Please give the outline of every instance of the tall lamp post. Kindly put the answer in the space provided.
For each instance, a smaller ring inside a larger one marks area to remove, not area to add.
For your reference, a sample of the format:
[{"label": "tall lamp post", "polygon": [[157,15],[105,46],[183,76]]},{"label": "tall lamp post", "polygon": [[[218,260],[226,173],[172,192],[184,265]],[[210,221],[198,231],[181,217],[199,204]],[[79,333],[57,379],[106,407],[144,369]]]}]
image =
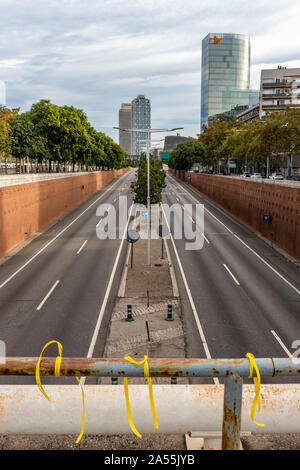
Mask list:
[{"label": "tall lamp post", "polygon": [[183,129],[183,127],[180,127],[169,129],[125,129],[118,127],[112,127],[115,129],[127,132],[138,132],[147,134],[146,143],[146,148],[147,170],[147,234],[148,238],[147,257],[147,263],[150,267],[151,263],[150,256],[150,210],[151,206],[150,201],[150,166],[149,157],[150,141],[150,137],[151,133],[162,132],[167,133],[165,132],[170,132]]}]

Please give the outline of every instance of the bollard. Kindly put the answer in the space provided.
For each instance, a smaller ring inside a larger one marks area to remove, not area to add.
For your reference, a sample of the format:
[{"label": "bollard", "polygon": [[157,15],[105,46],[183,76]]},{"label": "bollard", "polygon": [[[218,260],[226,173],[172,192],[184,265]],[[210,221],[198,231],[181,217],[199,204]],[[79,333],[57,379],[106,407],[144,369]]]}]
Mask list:
[{"label": "bollard", "polygon": [[111,381],[112,385],[118,385],[118,377],[112,377]]},{"label": "bollard", "polygon": [[126,317],[125,321],[130,322],[134,321],[134,318],[132,316],[132,306],[133,305],[129,304],[127,306],[127,319]]},{"label": "bollard", "polygon": [[171,378],[171,385],[177,384],[177,378],[175,377],[173,378]]},{"label": "bollard", "polygon": [[172,313],[172,304],[168,304],[168,314],[166,318],[164,319],[167,321],[174,321],[174,319]]}]

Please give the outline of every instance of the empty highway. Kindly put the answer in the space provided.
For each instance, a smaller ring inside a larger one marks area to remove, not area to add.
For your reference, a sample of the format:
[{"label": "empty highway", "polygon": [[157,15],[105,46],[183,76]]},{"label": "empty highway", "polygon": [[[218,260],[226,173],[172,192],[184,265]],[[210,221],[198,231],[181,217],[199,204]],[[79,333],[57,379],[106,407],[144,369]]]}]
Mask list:
[{"label": "empty highway", "polygon": [[[184,204],[204,204],[204,242],[203,249],[192,251],[185,250],[185,238],[168,240],[171,247],[178,280],[184,274],[186,285],[179,281],[180,294],[183,307],[187,340],[187,353],[189,357],[237,358],[244,357],[249,351],[257,357],[290,357],[294,351],[291,344],[296,340],[300,340],[300,272],[297,266],[273,249],[244,225],[237,221],[220,209],[188,184],[168,174],[167,179],[167,186],[164,191],[163,203],[170,205],[177,203],[184,209]],[[194,334],[198,330],[198,340]]]},{"label": "empty highway", "polygon": [[[202,203],[205,207],[204,243],[202,249],[190,252],[185,249],[185,239],[168,240],[179,287],[186,337],[186,352],[188,357],[239,358],[250,352],[257,357],[292,357],[292,343],[300,338],[300,282],[299,269],[259,238],[249,229],[218,208],[190,186],[168,174],[166,187],[163,193],[163,203],[168,204],[191,204]],[[134,178],[134,171],[130,171],[109,184],[63,218],[0,265],[0,339],[5,342],[7,356],[37,357],[45,343],[54,339],[63,343],[63,357],[102,357],[108,325],[119,285],[127,247],[126,240],[99,240],[96,235],[96,225],[102,222],[96,215],[96,209],[100,203],[111,203],[118,209],[118,199],[120,195],[128,196],[130,205],[132,198],[130,185]],[[0,377],[0,383],[34,383],[34,378]],[[44,355],[57,356],[56,346],[51,346]],[[74,379],[59,379],[61,384],[65,382]],[[52,383],[52,378],[44,383]]]},{"label": "empty highway", "polygon": [[[6,356],[38,357],[43,346],[49,341],[55,339],[63,344],[63,357],[101,357],[104,349],[106,334],[123,267],[128,242],[120,239],[110,240],[101,240],[97,238],[96,227],[101,221],[101,217],[96,216],[97,207],[105,202],[115,206],[118,214],[118,199],[121,194],[132,200],[130,185],[135,173],[131,171],[110,183],[72,211],[9,259],[0,265],[0,339],[6,343]],[[34,378],[0,377],[0,383],[34,383]],[[44,356],[57,356],[57,345],[51,345],[45,352]]]}]

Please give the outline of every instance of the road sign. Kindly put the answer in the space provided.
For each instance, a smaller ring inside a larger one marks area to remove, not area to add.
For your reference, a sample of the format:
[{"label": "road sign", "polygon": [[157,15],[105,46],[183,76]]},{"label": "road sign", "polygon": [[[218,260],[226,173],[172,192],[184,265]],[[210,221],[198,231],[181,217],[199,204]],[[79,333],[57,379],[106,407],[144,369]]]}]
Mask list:
[{"label": "road sign", "polygon": [[263,220],[266,222],[271,222],[272,218],[271,215],[267,214],[264,214],[263,216]]},{"label": "road sign", "polygon": [[170,159],[170,153],[164,152],[162,152],[161,155],[161,160],[164,161],[168,162]]},{"label": "road sign", "polygon": [[[141,213],[142,218],[143,217],[147,217],[148,215],[148,211],[146,210],[142,210]],[[150,210],[150,214],[151,216],[151,212]]]},{"label": "road sign", "polygon": [[135,230],[128,230],[127,233],[127,240],[130,244],[131,242],[131,268],[133,268],[133,244],[137,242],[138,241],[140,237],[139,233]]},{"label": "road sign", "polygon": [[128,242],[133,243],[137,242],[138,241],[140,237],[138,232],[135,230],[128,230],[127,234],[127,238]]}]

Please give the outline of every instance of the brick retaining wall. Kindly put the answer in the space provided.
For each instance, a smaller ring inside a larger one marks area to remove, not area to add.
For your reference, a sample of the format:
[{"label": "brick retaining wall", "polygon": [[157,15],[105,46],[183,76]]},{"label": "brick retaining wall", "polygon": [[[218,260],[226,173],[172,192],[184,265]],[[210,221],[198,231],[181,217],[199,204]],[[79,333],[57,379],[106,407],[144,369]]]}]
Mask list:
[{"label": "brick retaining wall", "polygon": [[88,173],[82,175],[11,186],[0,188],[0,258],[25,240],[37,232],[44,229],[83,201],[113,179],[127,171],[128,169]]},{"label": "brick retaining wall", "polygon": [[[292,188],[281,186],[274,184],[267,184],[230,178],[221,177],[216,175],[199,174],[191,173],[191,184],[197,189],[219,205],[287,252],[298,259],[300,259],[300,188]],[[169,170],[175,175],[183,180],[187,181],[187,173],[182,171]],[[272,223],[263,222],[263,214],[270,214],[272,217]]]}]

